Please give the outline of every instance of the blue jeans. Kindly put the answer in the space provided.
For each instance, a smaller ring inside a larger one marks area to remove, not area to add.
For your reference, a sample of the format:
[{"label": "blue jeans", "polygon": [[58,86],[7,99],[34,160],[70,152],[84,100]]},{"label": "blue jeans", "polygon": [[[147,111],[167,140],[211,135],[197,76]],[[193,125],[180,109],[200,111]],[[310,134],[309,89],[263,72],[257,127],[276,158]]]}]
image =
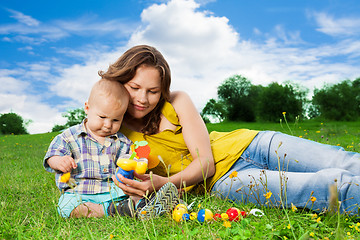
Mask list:
[{"label": "blue jeans", "polygon": [[[251,202],[257,204],[265,204],[269,206],[279,206],[281,200],[285,207],[291,207],[291,203],[300,208],[308,208],[316,211],[320,211],[328,207],[330,198],[329,186],[336,184],[339,195],[340,207],[341,212],[357,213],[360,200],[360,154],[346,151],[341,147],[328,145],[272,131],[263,131],[258,134],[242,155],[234,164],[229,171],[214,184],[212,192],[221,197],[237,202]],[[238,172],[236,177],[231,173]],[[314,202],[309,199],[314,196]],[[265,193],[272,193],[271,197]]]}]

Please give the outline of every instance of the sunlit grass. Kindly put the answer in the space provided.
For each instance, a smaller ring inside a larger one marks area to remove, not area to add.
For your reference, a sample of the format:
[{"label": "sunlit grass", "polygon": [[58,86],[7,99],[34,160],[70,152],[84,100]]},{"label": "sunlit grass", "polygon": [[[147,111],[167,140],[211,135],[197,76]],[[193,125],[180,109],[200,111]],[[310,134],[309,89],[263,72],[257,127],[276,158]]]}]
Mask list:
[{"label": "sunlit grass", "polygon": [[[227,227],[220,221],[202,224],[196,221],[177,223],[169,215],[143,222],[139,220],[119,217],[96,219],[63,219],[58,216],[56,206],[60,193],[55,185],[53,174],[46,172],[41,163],[51,139],[57,134],[49,133],[48,134],[13,136],[0,136],[0,239],[144,239],[270,239],[290,239],[297,238],[310,239],[360,239],[360,227],[355,218],[344,215],[336,216],[318,214],[315,216],[313,212],[296,209],[286,209],[287,217],[283,209],[275,208],[259,207],[266,215],[262,217],[249,216],[238,222],[231,222],[231,226]],[[289,123],[294,135],[313,140],[334,145],[338,144],[348,150],[360,152],[360,134],[359,123],[335,122],[301,122],[296,125]],[[251,205],[237,204],[220,200],[212,196],[197,196],[189,194],[183,197],[189,202],[195,201],[193,212],[203,208],[208,208],[214,213],[223,213],[230,207],[237,207],[242,210],[248,211],[256,206]],[[224,123],[207,125],[209,130],[228,131],[240,128],[245,128],[263,130],[274,130],[289,133],[285,125],[266,123]]]}]

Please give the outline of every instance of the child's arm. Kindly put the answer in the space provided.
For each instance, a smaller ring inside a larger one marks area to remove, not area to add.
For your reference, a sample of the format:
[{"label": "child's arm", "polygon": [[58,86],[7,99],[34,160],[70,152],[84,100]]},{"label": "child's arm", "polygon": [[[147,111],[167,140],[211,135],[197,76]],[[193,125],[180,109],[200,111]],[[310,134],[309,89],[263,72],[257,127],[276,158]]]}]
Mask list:
[{"label": "child's arm", "polygon": [[48,164],[52,169],[60,171],[64,173],[69,172],[73,169],[77,168],[77,165],[72,157],[68,156],[51,156],[47,161]]}]

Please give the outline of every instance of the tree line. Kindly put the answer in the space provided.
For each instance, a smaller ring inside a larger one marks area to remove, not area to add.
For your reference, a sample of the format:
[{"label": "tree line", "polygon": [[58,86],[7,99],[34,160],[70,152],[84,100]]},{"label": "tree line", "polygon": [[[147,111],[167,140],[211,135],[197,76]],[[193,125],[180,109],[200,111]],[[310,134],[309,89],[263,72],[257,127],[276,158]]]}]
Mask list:
[{"label": "tree line", "polygon": [[274,82],[266,86],[258,85],[254,85],[247,79],[240,75],[235,75],[223,81],[217,90],[217,99],[212,98],[206,104],[201,113],[202,118],[207,122],[211,120],[222,121],[244,121],[248,122],[263,121],[275,122],[280,120],[285,111],[288,120],[294,120],[299,117],[303,119],[312,119],[317,118],[325,120],[346,121],[355,121],[359,119],[360,115],[360,77],[353,81],[349,80],[344,80],[338,84],[326,85],[319,89],[315,88],[312,99],[307,99],[309,90],[300,85],[289,82],[282,84]]},{"label": "tree line", "polygon": [[[290,121],[300,117],[304,119],[317,119],[335,121],[357,121],[360,117],[360,78],[353,80],[344,80],[338,84],[326,85],[319,89],[315,88],[312,99],[307,99],[309,90],[297,84],[290,82],[281,84],[274,82],[266,86],[258,85],[254,85],[246,78],[240,75],[234,75],[221,83],[217,90],[217,99],[211,98],[202,110],[201,115],[205,122],[209,122],[214,119],[219,122],[226,121],[244,121],[248,122],[263,121],[275,122],[282,118],[285,111],[286,117]],[[11,112],[10,113],[0,114],[0,134],[28,134],[27,127],[31,120],[25,120],[18,114]],[[77,109],[69,110],[62,116],[68,119],[65,125],[55,125],[52,130],[54,132],[60,131],[81,122],[86,116],[82,107]]]}]

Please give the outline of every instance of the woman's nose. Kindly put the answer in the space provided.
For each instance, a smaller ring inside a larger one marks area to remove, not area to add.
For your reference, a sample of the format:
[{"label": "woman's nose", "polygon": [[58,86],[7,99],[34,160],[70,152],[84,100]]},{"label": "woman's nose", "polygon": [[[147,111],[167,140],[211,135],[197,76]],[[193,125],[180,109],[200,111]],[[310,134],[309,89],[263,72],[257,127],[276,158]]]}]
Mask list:
[{"label": "woman's nose", "polygon": [[140,91],[138,97],[138,101],[143,104],[147,102],[147,95],[145,91]]}]

